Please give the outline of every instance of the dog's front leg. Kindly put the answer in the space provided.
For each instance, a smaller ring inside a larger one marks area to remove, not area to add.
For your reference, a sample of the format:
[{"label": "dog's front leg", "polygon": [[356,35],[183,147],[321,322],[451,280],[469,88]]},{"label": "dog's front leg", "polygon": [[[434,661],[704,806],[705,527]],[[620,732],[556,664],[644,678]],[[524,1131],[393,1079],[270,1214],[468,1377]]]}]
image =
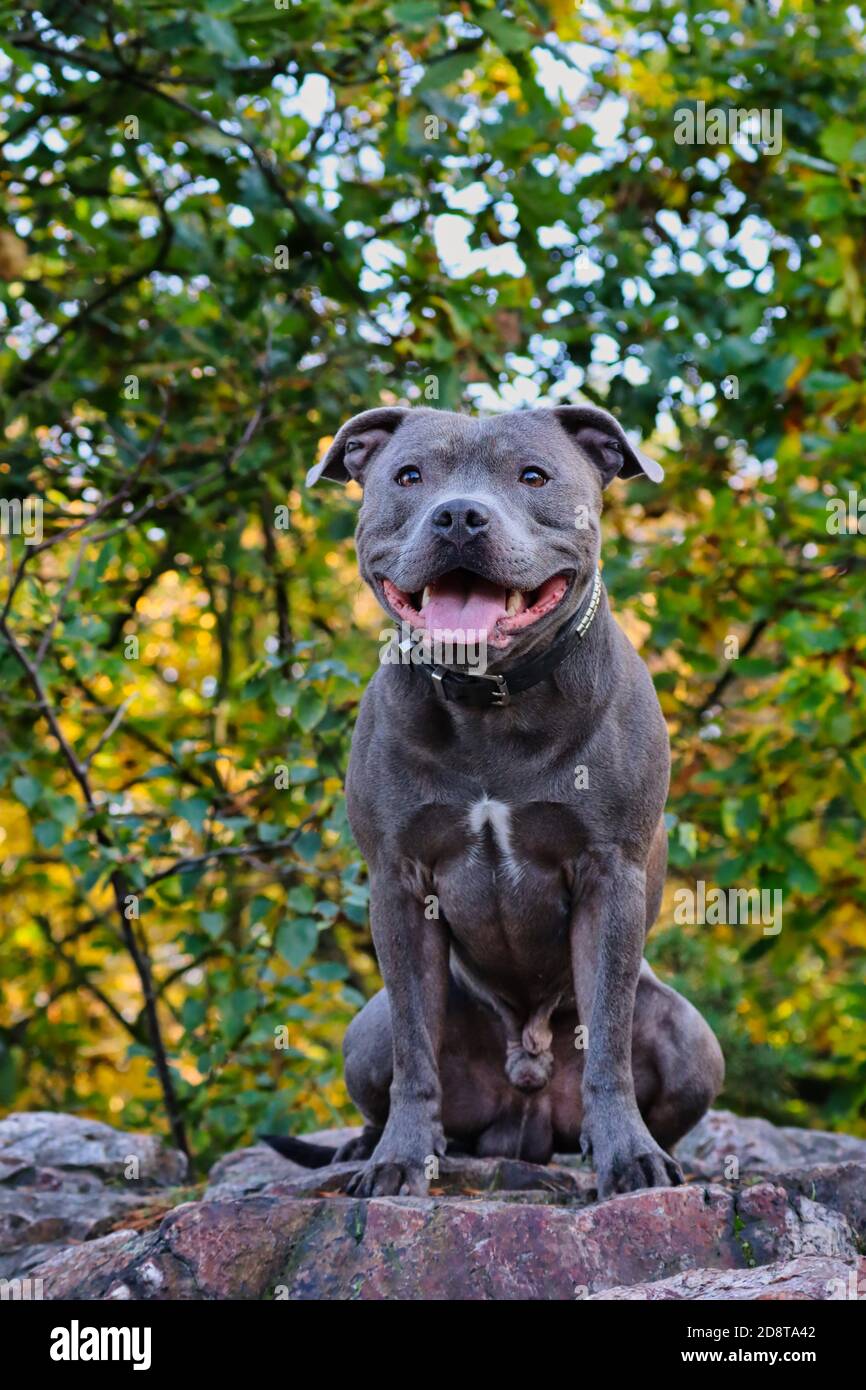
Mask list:
[{"label": "dog's front leg", "polygon": [[655,1143],[640,1114],[636,1099],[632,1068],[632,1038],[634,1007],[646,929],[646,881],[644,867],[629,859],[618,846],[589,851],[578,865],[571,939],[575,990],[579,1020],[588,1027],[582,1089],[583,1113],[580,1144],[585,1155],[593,1158],[600,1198],[645,1187],[666,1186],[682,1181],[680,1166]]},{"label": "dog's front leg", "polygon": [[393,1075],[388,1118],[382,1136],[368,1163],[349,1187],[355,1195],[370,1196],[398,1194],[426,1195],[431,1171],[430,1160],[446,1151],[441,1116],[439,1056],[445,1013],[448,977],[448,936],[444,922],[426,919],[420,902],[411,897],[396,876],[373,875],[371,883],[371,925],[374,944],[389,1000],[393,1049]]}]

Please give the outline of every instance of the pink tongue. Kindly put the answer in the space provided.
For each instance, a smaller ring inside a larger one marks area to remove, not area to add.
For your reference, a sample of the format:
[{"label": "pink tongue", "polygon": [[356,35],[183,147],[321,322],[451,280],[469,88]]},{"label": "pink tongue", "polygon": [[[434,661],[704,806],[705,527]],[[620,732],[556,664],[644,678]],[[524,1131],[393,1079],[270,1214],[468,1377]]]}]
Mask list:
[{"label": "pink tongue", "polygon": [[465,641],[471,635],[480,640],[487,640],[494,630],[496,621],[506,615],[507,590],[477,576],[452,574],[444,576],[429,586],[430,598],[423,612],[426,630],[431,633],[463,631]]}]

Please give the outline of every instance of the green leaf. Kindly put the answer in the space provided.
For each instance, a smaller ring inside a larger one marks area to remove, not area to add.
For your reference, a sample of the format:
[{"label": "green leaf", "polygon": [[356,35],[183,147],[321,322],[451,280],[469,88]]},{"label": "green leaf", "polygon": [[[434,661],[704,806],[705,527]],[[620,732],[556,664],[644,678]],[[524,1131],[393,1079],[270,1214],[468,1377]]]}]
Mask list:
[{"label": "green leaf", "polygon": [[677,837],[679,844],[691,860],[696,856],[698,848],[698,842],[696,828],[693,823],[685,822],[680,822],[677,828]]},{"label": "green leaf", "polygon": [[218,911],[207,911],[199,914],[199,923],[202,929],[212,940],[216,940],[222,933],[225,927],[225,918],[223,913]]},{"label": "green leaf", "polygon": [[230,60],[243,61],[246,55],[238,40],[236,30],[231,22],[208,14],[199,14],[195,20],[195,27],[199,38],[206,48]]},{"label": "green leaf", "polygon": [[263,895],[257,895],[253,899],[249,907],[249,919],[251,924],[254,925],[264,920],[275,905],[271,900]]},{"label": "green leaf", "polygon": [[821,880],[808,862],[803,857],[789,863],[787,871],[787,880],[793,888],[807,896],[819,892],[821,887]]},{"label": "green leaf", "polygon": [[348,977],[349,971],[347,966],[339,962],[321,962],[310,967],[307,972],[309,979],[316,981],[329,982],[342,981]]},{"label": "green leaf", "polygon": [[223,1025],[223,1034],[227,1042],[232,1045],[245,1029],[259,1002],[259,996],[256,990],[249,988],[243,988],[232,991],[220,1000],[218,1006]]},{"label": "green leaf", "polygon": [[830,122],[828,126],[821,132],[820,143],[822,151],[834,162],[841,163],[847,160],[860,134],[858,128],[852,123],[843,119],[837,119]]},{"label": "green leaf", "polygon": [[79,812],[79,806],[73,797],[66,795],[50,798],[50,810],[53,818],[67,828],[77,824]]},{"label": "green leaf", "polygon": [[62,841],[62,826],[52,820],[44,820],[35,825],[34,834],[37,841],[43,848],[48,849],[56,847]]},{"label": "green leaf", "polygon": [[401,28],[426,30],[435,25],[440,16],[439,6],[431,0],[403,0],[403,2],[391,6],[391,10],[397,23]]},{"label": "green leaf", "polygon": [[500,50],[505,54],[522,52],[532,47],[536,40],[526,31],[494,10],[489,10],[478,15],[478,22],[489,35]]},{"label": "green leaf", "polygon": [[319,851],[321,847],[321,838],[316,832],[311,830],[298,835],[294,844],[295,850],[300,858],[306,862],[311,861]]},{"label": "green leaf", "polygon": [[91,844],[87,840],[77,839],[66,843],[63,847],[62,857],[64,862],[72,864],[78,871],[82,870],[89,861],[93,852]]},{"label": "green leaf", "polygon": [[327,704],[321,695],[315,690],[311,688],[305,688],[299,697],[294,712],[295,718],[303,731],[308,733],[319,723],[327,712]]},{"label": "green leaf", "polygon": [[442,89],[458,81],[466,70],[471,67],[471,59],[467,54],[447,55],[430,65],[414,90],[416,95],[422,95]]},{"label": "green leaf", "polygon": [[193,797],[183,801],[174,801],[171,807],[173,814],[187,821],[196,833],[201,834],[209,811],[209,803],[201,797]]},{"label": "green leaf", "polygon": [[317,943],[318,936],[317,923],[312,919],[305,916],[283,921],[278,928],[275,939],[276,948],[281,957],[294,969],[299,970],[314,951]]},{"label": "green leaf", "polygon": [[203,1000],[188,997],[181,1006],[180,1014],[182,1023],[185,1029],[190,1032],[197,1028],[204,1022],[206,1015],[206,1009]]},{"label": "green leaf", "polygon": [[17,798],[31,809],[39,799],[42,793],[42,786],[35,778],[23,775],[15,778],[12,783],[12,788]]},{"label": "green leaf", "polygon": [[316,901],[314,891],[308,885],[298,885],[290,890],[286,897],[287,904],[295,910],[305,915],[313,910]]},{"label": "green leaf", "polygon": [[262,822],[257,827],[257,832],[260,840],[264,843],[270,843],[279,840],[285,833],[283,826],[274,823]]}]

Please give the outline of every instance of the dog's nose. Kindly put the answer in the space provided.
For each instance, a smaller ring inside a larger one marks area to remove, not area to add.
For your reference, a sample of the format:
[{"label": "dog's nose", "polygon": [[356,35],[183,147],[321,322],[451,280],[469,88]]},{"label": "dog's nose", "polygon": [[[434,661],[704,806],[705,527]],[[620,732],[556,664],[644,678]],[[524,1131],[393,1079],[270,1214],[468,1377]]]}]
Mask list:
[{"label": "dog's nose", "polygon": [[489,512],[474,499],[456,498],[445,503],[434,512],[431,518],[431,525],[437,533],[457,542],[472,538],[486,529],[490,524],[491,518]]}]

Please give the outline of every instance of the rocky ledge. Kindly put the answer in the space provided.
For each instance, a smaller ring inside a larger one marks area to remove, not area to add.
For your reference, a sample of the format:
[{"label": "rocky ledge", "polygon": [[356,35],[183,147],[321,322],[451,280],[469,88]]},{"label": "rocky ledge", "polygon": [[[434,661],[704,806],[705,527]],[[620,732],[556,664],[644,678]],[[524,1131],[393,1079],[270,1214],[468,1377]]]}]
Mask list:
[{"label": "rocky ledge", "polygon": [[569,1157],[542,1167],[512,1159],[444,1159],[429,1197],[354,1199],[344,1193],[356,1165],[342,1163],[310,1173],[259,1145],[229,1154],[213,1167],[207,1187],[184,1187],[185,1161],[152,1136],[121,1133],[101,1123],[50,1113],[15,1114],[0,1122],[0,1279],[22,1279],[22,1296],[68,1299],[730,1300],[828,1300],[866,1297],[866,1139],[773,1126],[766,1121],[712,1111],[680,1146],[678,1154],[690,1180],[681,1188],[646,1190],[597,1202],[593,1173]]}]

